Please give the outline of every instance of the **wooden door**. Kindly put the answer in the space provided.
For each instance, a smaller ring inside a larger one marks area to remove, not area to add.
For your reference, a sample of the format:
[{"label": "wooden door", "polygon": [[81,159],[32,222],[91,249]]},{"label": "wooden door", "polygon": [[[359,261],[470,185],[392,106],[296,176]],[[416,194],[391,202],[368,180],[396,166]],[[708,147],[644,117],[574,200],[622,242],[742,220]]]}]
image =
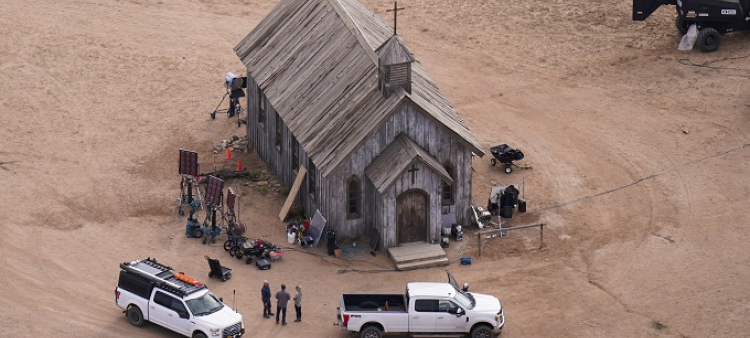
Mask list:
[{"label": "wooden door", "polygon": [[397,222],[398,244],[419,241],[426,241],[429,222],[429,197],[424,191],[418,190],[410,190],[401,194],[397,199]]}]

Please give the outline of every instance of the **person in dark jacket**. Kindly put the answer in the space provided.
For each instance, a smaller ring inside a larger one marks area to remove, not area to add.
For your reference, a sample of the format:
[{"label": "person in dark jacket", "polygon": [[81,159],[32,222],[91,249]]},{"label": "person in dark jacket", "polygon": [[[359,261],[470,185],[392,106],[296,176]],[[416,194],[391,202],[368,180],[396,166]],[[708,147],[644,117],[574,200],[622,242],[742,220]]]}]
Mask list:
[{"label": "person in dark jacket", "polygon": [[264,280],[263,285],[261,289],[261,293],[263,305],[263,314],[264,318],[269,318],[269,316],[273,316],[275,314],[271,312],[271,291],[269,286],[269,282],[266,280]]},{"label": "person in dark jacket", "polygon": [[279,324],[279,316],[281,313],[282,321],[282,325],[286,325],[287,323],[286,321],[287,305],[291,297],[289,293],[286,290],[286,285],[281,283],[281,290],[276,293],[275,297],[277,300],[276,324]]}]

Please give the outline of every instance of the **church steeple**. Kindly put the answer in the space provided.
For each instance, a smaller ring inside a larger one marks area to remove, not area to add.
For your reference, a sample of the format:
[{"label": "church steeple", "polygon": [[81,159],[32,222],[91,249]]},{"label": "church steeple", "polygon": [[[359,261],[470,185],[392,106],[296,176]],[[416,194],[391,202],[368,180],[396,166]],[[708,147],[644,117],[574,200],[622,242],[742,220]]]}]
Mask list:
[{"label": "church steeple", "polygon": [[378,57],[379,81],[379,87],[386,98],[396,89],[402,87],[406,92],[411,93],[411,65],[415,60],[412,54],[405,45],[403,40],[399,36],[394,34],[379,47],[375,51]]}]

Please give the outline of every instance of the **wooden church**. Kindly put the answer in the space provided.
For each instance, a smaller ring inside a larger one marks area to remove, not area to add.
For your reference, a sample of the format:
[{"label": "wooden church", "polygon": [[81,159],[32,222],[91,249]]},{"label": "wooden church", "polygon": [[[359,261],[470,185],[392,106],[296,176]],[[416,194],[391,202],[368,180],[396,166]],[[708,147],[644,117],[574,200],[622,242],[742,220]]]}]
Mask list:
[{"label": "wooden church", "polygon": [[287,185],[291,187],[300,171],[307,171],[297,197],[309,216],[318,209],[340,238],[377,236],[379,248],[390,248],[408,242],[423,242],[440,239],[443,214],[454,214],[458,223],[466,225],[469,221],[472,172],[472,154],[485,154],[462,120],[391,26],[356,0],[283,0],[234,49],[247,69],[247,134],[258,154]]}]

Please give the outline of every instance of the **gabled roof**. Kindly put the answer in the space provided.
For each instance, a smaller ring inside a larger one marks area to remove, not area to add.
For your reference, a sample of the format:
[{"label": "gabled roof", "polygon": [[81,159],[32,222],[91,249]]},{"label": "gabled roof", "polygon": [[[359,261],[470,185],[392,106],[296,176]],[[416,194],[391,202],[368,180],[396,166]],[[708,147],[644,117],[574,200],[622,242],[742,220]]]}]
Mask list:
[{"label": "gabled roof", "polygon": [[440,175],[443,180],[448,183],[453,183],[452,178],[446,170],[435,158],[401,132],[389,146],[365,169],[365,173],[380,193],[384,193],[398,178],[402,176],[411,165],[419,161]]},{"label": "gabled roof", "polygon": [[392,28],[379,17],[355,0],[283,0],[235,48],[236,53],[299,143],[322,174],[326,176],[368,136],[392,114],[405,97],[410,99],[438,123],[443,125],[472,151],[480,156],[484,153],[461,119],[417,61],[412,66],[412,94],[399,89],[386,99],[378,89],[377,76],[378,58],[374,51],[392,36]]},{"label": "gabled roof", "polygon": [[404,41],[397,35],[393,35],[379,47],[375,51],[381,61],[382,64],[387,65],[391,65],[404,63],[408,63],[416,61],[411,53],[405,45]]}]

